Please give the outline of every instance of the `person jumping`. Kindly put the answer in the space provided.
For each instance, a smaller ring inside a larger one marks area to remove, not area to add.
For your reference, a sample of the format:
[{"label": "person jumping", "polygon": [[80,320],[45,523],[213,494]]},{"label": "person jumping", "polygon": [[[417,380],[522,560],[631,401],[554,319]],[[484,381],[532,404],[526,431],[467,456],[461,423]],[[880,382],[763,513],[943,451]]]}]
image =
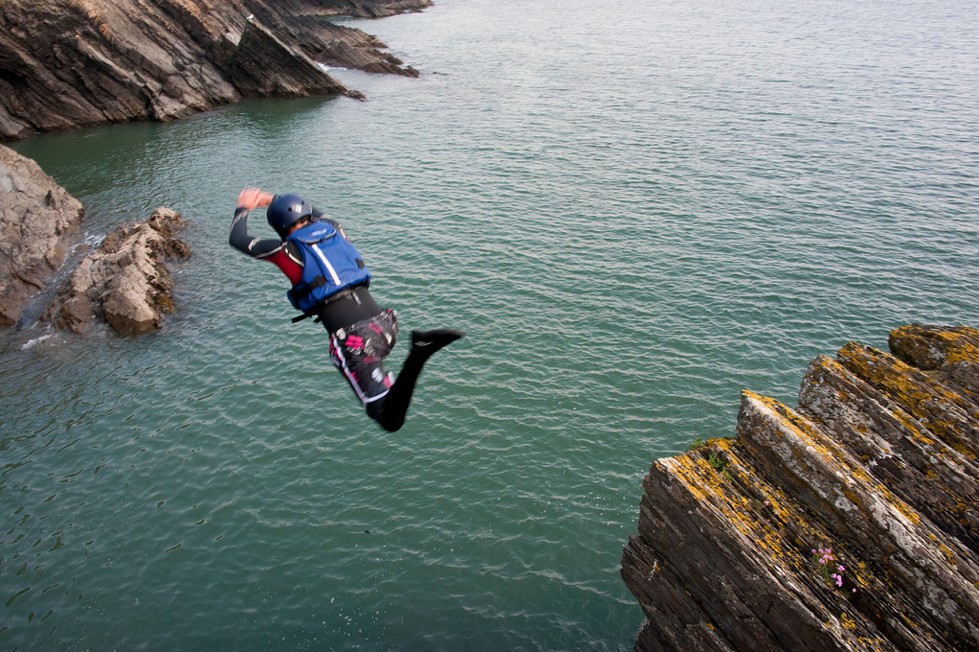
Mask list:
[{"label": "person jumping", "polygon": [[[329,334],[330,360],[347,380],[369,416],[390,432],[397,431],[403,426],[415,386],[424,365],[431,355],[464,335],[461,331],[446,329],[412,331],[410,351],[397,378],[383,368],[383,359],[389,355],[397,341],[398,325],[396,311],[379,306],[368,291],[371,275],[358,250],[347,238],[341,226],[316,209],[297,193],[275,195],[257,188],[246,188],[239,195],[229,238],[231,246],[254,258],[272,262],[287,276],[293,287],[287,294],[291,305],[302,312],[293,322],[312,316],[322,323]],[[247,218],[251,210],[267,206],[267,221],[281,239],[254,239],[247,233]]]}]

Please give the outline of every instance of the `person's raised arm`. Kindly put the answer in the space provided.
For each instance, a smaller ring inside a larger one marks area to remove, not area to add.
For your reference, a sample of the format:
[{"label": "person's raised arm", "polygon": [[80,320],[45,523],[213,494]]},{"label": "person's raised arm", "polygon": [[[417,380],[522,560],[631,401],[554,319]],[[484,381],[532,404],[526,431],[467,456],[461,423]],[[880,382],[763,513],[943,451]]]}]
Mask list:
[{"label": "person's raised arm", "polygon": [[267,207],[274,198],[273,194],[257,188],[248,188],[241,191],[239,195],[237,205],[232,224],[229,240],[231,246],[253,257],[263,257],[282,247],[282,240],[262,240],[250,237],[247,231],[247,218],[250,211],[259,207]]}]

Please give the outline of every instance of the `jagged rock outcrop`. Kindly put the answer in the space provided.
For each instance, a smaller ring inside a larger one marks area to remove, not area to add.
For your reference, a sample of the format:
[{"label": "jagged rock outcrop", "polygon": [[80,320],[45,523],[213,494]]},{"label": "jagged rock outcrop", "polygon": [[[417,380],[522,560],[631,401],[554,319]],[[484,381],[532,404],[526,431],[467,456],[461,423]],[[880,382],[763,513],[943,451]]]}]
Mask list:
[{"label": "jagged rock outcrop", "polygon": [[59,290],[42,317],[57,327],[84,334],[95,319],[103,320],[123,335],[137,335],[160,328],[162,313],[174,312],[172,293],[174,285],[165,264],[167,259],[189,257],[190,253],[186,244],[173,236],[184,227],[184,217],[171,209],[160,207],[144,222],[118,227],[107,236],[97,251],[87,256]]},{"label": "jagged rock outcrop", "polygon": [[0,326],[14,325],[20,319],[26,299],[46,285],[62,263],[70,244],[70,238],[77,232],[84,213],[82,205],[61,187],[32,160],[0,145]]},{"label": "jagged rock outcrop", "polygon": [[428,7],[432,0],[367,0],[355,3],[337,0],[5,0],[0,5],[0,139],[20,139],[38,132],[69,129],[105,123],[148,119],[167,121],[252,96],[296,96],[349,92],[315,63],[415,76],[419,73],[381,50],[385,44],[358,30],[332,24],[323,17],[346,14],[380,16]]},{"label": "jagged rock outcrop", "polygon": [[803,381],[797,410],[749,392],[743,392],[736,439],[716,439],[681,456],[656,461],[644,480],[638,531],[625,546],[621,573],[646,615],[635,650],[708,651],[890,650],[943,651],[979,650],[979,329],[914,325],[894,330],[889,341],[892,355],[853,342],[841,348],[835,360],[822,356],[812,362]]},{"label": "jagged rock outcrop", "polygon": [[298,56],[297,52],[275,37],[272,33],[250,20],[247,25],[233,53],[228,67],[230,81],[243,97],[303,97],[309,95],[347,92],[345,88],[324,72],[308,57]]}]

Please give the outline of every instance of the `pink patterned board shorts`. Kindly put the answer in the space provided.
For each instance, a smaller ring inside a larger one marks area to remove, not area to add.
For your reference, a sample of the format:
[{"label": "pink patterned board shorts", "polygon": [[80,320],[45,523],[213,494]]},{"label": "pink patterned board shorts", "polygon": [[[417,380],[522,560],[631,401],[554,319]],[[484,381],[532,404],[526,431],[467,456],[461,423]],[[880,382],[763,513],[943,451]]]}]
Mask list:
[{"label": "pink patterned board shorts", "polygon": [[398,329],[396,311],[388,309],[371,318],[337,330],[330,337],[330,348],[331,362],[341,371],[364,406],[384,397],[394,383],[394,375],[383,368],[383,359],[390,354],[397,340]]}]

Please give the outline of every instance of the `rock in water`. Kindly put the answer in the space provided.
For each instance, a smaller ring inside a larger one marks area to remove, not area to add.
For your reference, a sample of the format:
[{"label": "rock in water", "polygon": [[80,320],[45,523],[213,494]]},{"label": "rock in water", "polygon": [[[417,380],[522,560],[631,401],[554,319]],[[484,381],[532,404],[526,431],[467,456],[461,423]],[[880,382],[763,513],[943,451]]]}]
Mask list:
[{"label": "rock in water", "polygon": [[70,237],[77,232],[84,213],[82,205],[62,188],[33,161],[4,146],[0,146],[0,325],[14,325],[21,316],[25,300],[47,284],[64,259]]},{"label": "rock in water", "polygon": [[43,318],[55,326],[79,333],[87,332],[94,318],[100,319],[122,334],[134,336],[160,328],[162,313],[174,312],[172,293],[173,282],[165,265],[167,259],[189,257],[190,253],[186,244],[172,236],[184,227],[183,216],[169,208],[159,207],[145,222],[120,226],[107,236],[98,250],[86,257],[61,288],[46,309]]},{"label": "rock in water", "polygon": [[811,365],[802,383],[798,410],[750,392],[743,392],[736,439],[716,439],[684,455],[656,461],[644,480],[637,536],[630,537],[622,559],[622,577],[646,614],[635,645],[636,650],[706,651],[979,650],[979,483],[979,329],[912,325],[895,330],[890,337],[891,355],[853,342],[841,348],[835,360],[820,355]]}]

